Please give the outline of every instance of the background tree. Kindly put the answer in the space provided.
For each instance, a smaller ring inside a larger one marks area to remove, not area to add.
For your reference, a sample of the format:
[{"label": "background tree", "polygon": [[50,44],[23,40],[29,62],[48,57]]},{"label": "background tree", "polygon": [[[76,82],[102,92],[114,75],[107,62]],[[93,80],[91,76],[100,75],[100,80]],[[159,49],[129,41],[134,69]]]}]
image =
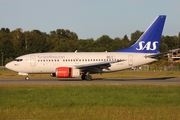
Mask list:
[{"label": "background tree", "polygon": [[130,46],[130,40],[129,40],[127,35],[125,35],[122,39],[123,48],[125,48],[129,46]]},{"label": "background tree", "polygon": [[81,39],[77,41],[76,42],[76,48],[78,51],[79,52],[94,52],[95,50],[95,43],[93,39],[91,38],[89,39]]},{"label": "background tree", "polygon": [[17,29],[12,31],[11,34],[12,32],[12,42],[14,47],[14,51],[16,51],[15,54],[15,56],[19,56],[25,54],[26,53],[25,50],[24,41],[23,30],[21,28],[17,28]]},{"label": "background tree", "polygon": [[121,38],[116,37],[113,41],[112,44],[113,48],[113,52],[114,51],[124,48],[123,45]]},{"label": "background tree", "polygon": [[179,31],[177,39],[178,43],[178,48],[180,48],[180,33]]},{"label": "background tree", "polygon": [[[125,48],[135,43],[140,36],[144,33],[138,30],[131,34],[131,40],[129,40],[128,36],[124,34],[123,38],[121,38],[117,37],[113,39],[111,38],[107,35],[103,35],[97,39],[95,40],[91,38],[89,39],[79,39],[77,34],[76,33],[69,30],[61,29],[54,30],[52,31],[48,34],[39,30],[25,31],[24,31],[20,28],[18,28],[12,31],[11,32],[9,28],[1,28],[0,31],[0,52],[2,52],[3,50],[5,63],[6,63],[15,58],[21,55],[38,52],[73,52],[76,50],[79,52],[102,52],[107,51],[109,52]],[[172,49],[179,48],[180,46],[180,34],[179,32],[178,36],[162,36],[159,51],[161,52],[165,52]],[[1,63],[1,58],[0,61]]]},{"label": "background tree", "polygon": [[32,35],[30,31],[25,31],[24,34],[24,40],[25,50],[28,51],[29,49],[29,43],[32,38],[31,39]]},{"label": "background tree", "polygon": [[[14,50],[15,52],[14,47],[12,41],[12,34],[11,34],[9,29],[7,28],[2,28],[0,31],[0,52],[3,52],[3,58],[5,59],[10,57],[14,57],[15,55],[15,53]],[[0,62],[2,60],[2,56],[0,55],[1,57]]]},{"label": "background tree", "polygon": [[46,33],[43,33],[38,30],[34,30],[32,31],[31,32],[31,37],[30,37],[28,42],[29,46],[28,52],[30,53],[41,52],[47,52],[45,51],[46,47]]},{"label": "background tree", "polygon": [[131,34],[131,39],[130,43],[131,45],[135,43],[140,37],[140,36],[144,33],[138,30],[135,31],[135,32]]},{"label": "background tree", "polygon": [[95,51],[101,52],[106,51],[113,51],[113,46],[112,45],[113,39],[111,39],[108,35],[104,35],[102,36],[95,41]]},{"label": "background tree", "polygon": [[167,46],[168,44],[168,48],[169,50],[174,49],[179,47],[178,43],[178,39],[177,36],[163,36],[164,42]]},{"label": "background tree", "polygon": [[162,36],[161,41],[159,48],[159,51],[162,52],[167,52],[169,50],[168,47],[168,46],[165,42],[165,38],[166,37]]}]

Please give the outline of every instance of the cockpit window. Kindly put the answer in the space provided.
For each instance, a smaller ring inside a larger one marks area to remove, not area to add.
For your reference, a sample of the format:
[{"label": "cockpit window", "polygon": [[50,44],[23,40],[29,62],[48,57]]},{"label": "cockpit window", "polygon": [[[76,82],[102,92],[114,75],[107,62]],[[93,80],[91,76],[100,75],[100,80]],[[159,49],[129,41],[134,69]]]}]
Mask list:
[{"label": "cockpit window", "polygon": [[14,59],[14,61],[20,62],[24,60],[22,59]]}]

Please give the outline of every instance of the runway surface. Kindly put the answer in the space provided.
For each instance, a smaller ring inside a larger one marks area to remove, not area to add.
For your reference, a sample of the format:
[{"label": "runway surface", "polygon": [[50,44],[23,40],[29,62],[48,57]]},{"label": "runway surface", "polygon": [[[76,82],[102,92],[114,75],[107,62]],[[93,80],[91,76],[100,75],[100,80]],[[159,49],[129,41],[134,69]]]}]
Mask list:
[{"label": "runway surface", "polygon": [[82,80],[78,78],[69,79],[65,79],[49,78],[42,78],[38,79],[32,78],[31,79],[27,81],[23,79],[0,79],[0,85],[73,85],[90,84],[95,84],[93,85],[100,84],[106,84],[110,85],[117,84],[150,84],[148,85],[154,84],[159,85],[164,84],[169,85],[167,84],[172,85],[172,84],[174,85],[179,84],[180,86],[180,78],[172,78],[165,77],[167,78],[96,78],[92,80],[94,81],[88,81]]}]

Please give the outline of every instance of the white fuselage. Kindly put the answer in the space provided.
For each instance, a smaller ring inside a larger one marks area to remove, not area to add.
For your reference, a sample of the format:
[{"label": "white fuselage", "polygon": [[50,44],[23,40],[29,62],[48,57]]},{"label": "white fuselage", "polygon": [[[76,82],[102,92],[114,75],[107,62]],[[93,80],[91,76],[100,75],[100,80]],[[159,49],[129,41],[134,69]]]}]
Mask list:
[{"label": "white fuselage", "polygon": [[18,57],[17,60],[11,62],[6,65],[6,67],[14,71],[16,71],[20,73],[54,73],[57,67],[71,67],[73,68],[78,65],[85,65],[89,64],[98,63],[105,61],[111,61],[124,60],[120,62],[111,63],[111,66],[107,69],[103,69],[103,72],[109,72],[127,69],[149,63],[157,60],[158,59],[148,58],[144,57],[151,54],[143,53],[115,52],[87,52],[72,52],[68,53],[64,52],[55,52],[51,53],[37,53],[25,55]]}]

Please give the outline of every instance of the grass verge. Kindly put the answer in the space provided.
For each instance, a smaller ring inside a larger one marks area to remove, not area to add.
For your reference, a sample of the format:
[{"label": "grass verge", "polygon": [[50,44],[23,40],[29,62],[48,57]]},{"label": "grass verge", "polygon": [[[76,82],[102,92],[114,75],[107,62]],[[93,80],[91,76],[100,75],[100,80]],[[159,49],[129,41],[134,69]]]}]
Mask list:
[{"label": "grass verge", "polygon": [[75,120],[84,119],[101,119],[106,120],[113,119],[111,120],[118,119],[128,120],[137,119],[160,119],[164,120],[175,119],[180,119],[180,85],[62,85],[64,86],[59,85],[55,86],[51,85],[34,85],[36,86],[28,85],[19,85],[15,86],[11,85],[0,85],[0,119],[6,120],[7,119],[71,119]]}]

